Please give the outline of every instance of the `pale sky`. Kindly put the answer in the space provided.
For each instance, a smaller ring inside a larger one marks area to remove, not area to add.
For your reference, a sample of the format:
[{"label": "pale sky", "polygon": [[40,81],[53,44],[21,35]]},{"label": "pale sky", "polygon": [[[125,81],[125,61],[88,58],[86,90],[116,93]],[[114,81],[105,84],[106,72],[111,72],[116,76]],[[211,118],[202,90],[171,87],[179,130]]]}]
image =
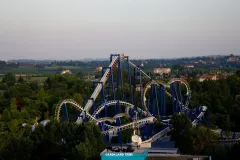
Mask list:
[{"label": "pale sky", "polygon": [[240,56],[240,0],[0,0],[0,60],[17,59],[40,59],[75,60],[85,58],[108,58],[111,53],[124,53],[133,58],[169,58],[204,55],[229,54],[233,53]]}]

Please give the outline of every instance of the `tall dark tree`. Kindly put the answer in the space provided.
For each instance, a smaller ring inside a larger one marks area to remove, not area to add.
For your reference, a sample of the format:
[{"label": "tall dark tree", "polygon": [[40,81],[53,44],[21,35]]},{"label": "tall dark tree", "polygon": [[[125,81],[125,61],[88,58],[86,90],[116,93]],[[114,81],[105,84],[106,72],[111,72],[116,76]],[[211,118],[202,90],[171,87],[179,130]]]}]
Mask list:
[{"label": "tall dark tree", "polygon": [[9,87],[15,84],[16,82],[16,80],[15,75],[9,72],[5,74],[2,81],[4,82],[2,83],[6,83],[8,86]]}]

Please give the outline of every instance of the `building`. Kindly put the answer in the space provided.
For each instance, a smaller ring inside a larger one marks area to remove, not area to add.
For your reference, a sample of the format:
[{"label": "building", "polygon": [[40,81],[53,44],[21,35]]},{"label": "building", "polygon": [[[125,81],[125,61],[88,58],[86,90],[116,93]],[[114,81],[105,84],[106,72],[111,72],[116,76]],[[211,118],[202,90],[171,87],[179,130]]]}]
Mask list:
[{"label": "building", "polygon": [[72,75],[72,72],[69,70],[64,70],[60,72],[62,73],[60,74]]},{"label": "building", "polygon": [[228,57],[227,62],[240,62],[240,56],[233,56],[229,58]]},{"label": "building", "polygon": [[175,142],[160,141],[155,143],[160,143],[160,146],[159,144],[155,146],[149,147],[135,147],[128,144],[122,144],[118,146],[117,145],[113,145],[106,148],[100,155],[102,160],[153,160],[211,160],[211,156],[195,155],[184,155],[180,153],[178,148],[175,148]]},{"label": "building", "polygon": [[161,75],[165,74],[170,75],[171,73],[171,69],[169,68],[154,68],[153,72],[155,73],[153,74],[157,74]]},{"label": "building", "polygon": [[185,63],[184,68],[194,68],[194,65],[190,64],[186,64]]},{"label": "building", "polygon": [[198,63],[202,64],[206,64],[206,62],[202,60],[199,60]]},{"label": "building", "polygon": [[17,78],[22,77],[26,77],[28,75],[24,74],[15,74],[16,79]]},{"label": "building", "polygon": [[109,147],[103,151],[100,155],[102,160],[123,160],[121,159],[128,160],[146,160],[147,158],[149,148],[138,148],[134,147],[134,148],[130,146],[120,145],[122,146]]},{"label": "building", "polygon": [[95,71],[97,72],[101,72],[102,71],[102,67],[100,66],[98,67],[96,67]]},{"label": "building", "polygon": [[15,74],[16,79],[17,78],[22,77],[28,77],[26,76],[33,77],[37,77],[41,75],[35,74]]},{"label": "building", "polygon": [[199,77],[199,82],[203,82],[205,80],[217,80],[217,79],[216,75],[203,75]]}]

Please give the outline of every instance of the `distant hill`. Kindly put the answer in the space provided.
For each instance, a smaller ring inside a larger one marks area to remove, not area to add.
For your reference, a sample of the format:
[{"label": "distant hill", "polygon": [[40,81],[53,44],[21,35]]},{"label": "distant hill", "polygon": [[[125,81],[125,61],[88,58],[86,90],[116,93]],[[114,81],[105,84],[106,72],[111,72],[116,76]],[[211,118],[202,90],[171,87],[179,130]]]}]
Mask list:
[{"label": "distant hill", "polygon": [[59,62],[66,61],[66,62],[73,61],[82,61],[86,62],[95,61],[105,61],[110,59],[108,58],[83,58],[85,59],[74,60],[68,59],[70,60],[42,60],[26,59],[12,59],[7,61],[12,62],[26,63],[30,63],[45,62],[50,62],[48,63],[52,62],[59,61]]},{"label": "distant hill", "polygon": [[9,62],[13,62],[26,63],[30,63],[43,62],[53,62],[57,60],[40,60],[26,59],[15,59],[13,60],[9,60]]}]

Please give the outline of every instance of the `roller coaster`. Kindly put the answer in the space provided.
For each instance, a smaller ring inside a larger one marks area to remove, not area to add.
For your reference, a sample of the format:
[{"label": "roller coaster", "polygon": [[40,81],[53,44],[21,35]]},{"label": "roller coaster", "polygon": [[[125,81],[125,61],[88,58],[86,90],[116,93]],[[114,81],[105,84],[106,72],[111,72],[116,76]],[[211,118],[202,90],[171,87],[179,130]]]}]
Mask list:
[{"label": "roller coaster", "polygon": [[[86,101],[85,106],[83,107],[72,99],[66,99],[59,102],[56,106],[55,115],[55,119],[60,122],[62,121],[65,116],[65,120],[69,120],[67,108],[72,107],[79,111],[80,113],[76,121],[78,123],[83,123],[89,121],[97,124],[100,128],[102,133],[108,141],[113,136],[117,136],[120,143],[121,138],[121,133],[122,131],[136,127],[141,129],[141,135],[144,143],[153,142],[162,138],[171,130],[170,118],[173,114],[180,113],[186,113],[192,121],[192,125],[195,126],[200,123],[207,109],[206,105],[196,108],[192,108],[190,103],[191,93],[190,87],[186,81],[182,79],[172,79],[167,83],[160,80],[153,80],[150,75],[144,72],[141,66],[134,65],[129,59],[129,57],[122,54],[111,54],[110,59],[110,65],[107,67],[103,67],[102,72],[102,76],[99,82],[93,82],[95,88],[91,96]],[[163,125],[162,129],[154,127],[156,122],[161,122]],[[128,121],[124,124],[121,123],[125,117]],[[127,74],[127,78],[123,76],[123,69]],[[124,81],[128,84],[127,87],[124,87]],[[136,85],[140,86],[140,88],[137,92]],[[172,107],[165,107],[170,105]],[[135,116],[137,112],[138,117]]]}]

